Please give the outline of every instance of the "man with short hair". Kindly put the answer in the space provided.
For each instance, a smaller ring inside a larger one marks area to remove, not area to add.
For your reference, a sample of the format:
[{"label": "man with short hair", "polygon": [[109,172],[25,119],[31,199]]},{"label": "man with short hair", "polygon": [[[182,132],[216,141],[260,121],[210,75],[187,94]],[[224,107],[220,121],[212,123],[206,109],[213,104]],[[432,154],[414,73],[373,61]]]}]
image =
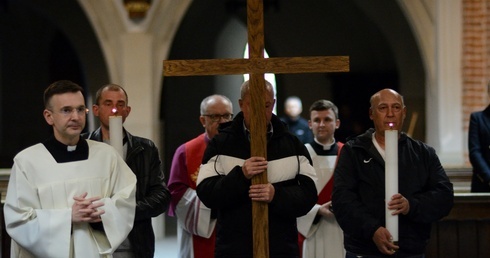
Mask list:
[{"label": "man with short hair", "polygon": [[305,144],[312,159],[318,180],[316,182],[316,186],[318,194],[318,200],[316,205],[304,216],[298,218],[298,227],[300,243],[303,258],[320,258],[341,257],[345,257],[345,251],[343,247],[343,234],[331,210],[331,197],[333,186],[333,174],[339,153],[343,145],[341,142],[337,142],[334,135],[336,130],[340,125],[340,120],[338,117],[338,109],[336,105],[330,101],[322,99],[314,102],[309,109],[310,115],[308,122],[315,138],[312,142]]},{"label": "man with short hair", "polygon": [[6,230],[12,239],[11,257],[109,257],[127,236],[133,226],[135,206],[135,193],[136,177],[115,149],[105,144],[83,139],[80,134],[85,125],[87,109],[85,105],[82,87],[70,81],[63,80],[52,83],[44,92],[45,108],[43,114],[46,121],[53,129],[53,136],[42,143],[31,146],[16,155],[9,182],[4,208]]},{"label": "man with short hair", "polygon": [[[152,218],[158,216],[166,211],[169,205],[171,196],[164,180],[163,168],[158,149],[154,143],[149,139],[133,135],[123,128],[123,158],[136,176],[137,177],[136,198],[137,205],[134,226],[128,237],[116,251],[113,256],[116,258],[124,258],[128,257],[141,258],[150,258],[154,256],[155,246],[155,236],[152,225]],[[123,123],[129,115],[131,111],[131,107],[128,103],[128,96],[124,88],[119,85],[113,84],[109,84],[103,86],[97,91],[95,101],[92,108],[94,113],[99,119],[101,126],[93,132],[83,136],[96,141],[110,142],[109,116],[122,116]]]},{"label": "man with short hair", "polygon": [[214,257],[215,237],[215,229],[216,219],[211,217],[211,210],[200,201],[196,193],[196,184],[203,155],[206,148],[209,142],[214,136],[218,134],[218,128],[220,124],[231,121],[233,114],[232,102],[225,96],[216,94],[207,97],[203,99],[200,105],[200,115],[199,119],[204,129],[204,133],[178,147],[173,157],[169,180],[169,188],[172,194],[172,200],[169,211],[169,215],[177,217],[178,222],[177,227],[178,232],[179,258],[203,258]]}]

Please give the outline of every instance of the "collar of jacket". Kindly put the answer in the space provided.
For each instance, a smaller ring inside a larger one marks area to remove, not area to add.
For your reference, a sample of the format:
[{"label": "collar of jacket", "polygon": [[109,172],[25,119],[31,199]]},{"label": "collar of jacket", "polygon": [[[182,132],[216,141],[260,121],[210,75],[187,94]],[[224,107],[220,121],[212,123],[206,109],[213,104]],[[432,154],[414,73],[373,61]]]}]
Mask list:
[{"label": "collar of jacket", "polygon": [[[381,156],[374,145],[372,141],[372,136],[375,131],[375,129],[374,128],[370,128],[364,133],[355,137],[349,139],[346,143],[352,146],[352,148],[361,148],[363,149],[377,159],[384,162],[383,158]],[[408,137],[405,132],[401,132],[400,135],[399,144],[403,144],[407,141]]]},{"label": "collar of jacket", "polygon": [[490,105],[488,105],[483,111],[483,112],[486,116],[490,116]]},{"label": "collar of jacket", "polygon": [[[219,128],[219,132],[239,132],[237,131],[243,132],[243,121],[244,119],[243,112],[240,111],[235,117],[232,121],[220,124]],[[278,137],[279,136],[286,132],[288,132],[284,122],[283,122],[274,114],[273,113],[271,119],[270,124],[272,125],[273,131],[272,138]]]}]

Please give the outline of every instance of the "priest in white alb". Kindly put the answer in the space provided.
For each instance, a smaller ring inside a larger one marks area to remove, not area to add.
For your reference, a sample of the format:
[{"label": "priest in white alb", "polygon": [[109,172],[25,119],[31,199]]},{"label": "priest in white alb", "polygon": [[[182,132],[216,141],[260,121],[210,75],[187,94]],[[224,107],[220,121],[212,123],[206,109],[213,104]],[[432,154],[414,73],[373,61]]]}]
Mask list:
[{"label": "priest in white alb", "polygon": [[87,109],[85,105],[81,87],[70,81],[57,81],[49,86],[44,93],[45,109],[43,113],[47,123],[53,127],[53,136],[43,142],[27,148],[15,156],[8,187],[4,210],[6,230],[12,239],[11,257],[47,257],[51,258],[86,257],[112,257],[112,253],[128,235],[132,227],[135,213],[135,192],[136,178],[124,161],[113,147],[103,143],[81,139],[80,134],[85,125]]},{"label": "priest in white alb", "polygon": [[318,194],[318,200],[316,205],[304,216],[297,218],[299,237],[299,244],[302,250],[302,258],[310,258],[345,257],[345,251],[343,245],[343,233],[332,212],[331,199],[331,195],[333,187],[333,174],[338,154],[343,145],[342,143],[336,141],[334,137],[335,130],[340,126],[340,121],[338,118],[338,109],[336,105],[330,101],[322,99],[314,102],[309,109],[310,117],[308,124],[314,135],[314,140],[310,143],[305,144],[312,159],[317,176],[316,186]]}]

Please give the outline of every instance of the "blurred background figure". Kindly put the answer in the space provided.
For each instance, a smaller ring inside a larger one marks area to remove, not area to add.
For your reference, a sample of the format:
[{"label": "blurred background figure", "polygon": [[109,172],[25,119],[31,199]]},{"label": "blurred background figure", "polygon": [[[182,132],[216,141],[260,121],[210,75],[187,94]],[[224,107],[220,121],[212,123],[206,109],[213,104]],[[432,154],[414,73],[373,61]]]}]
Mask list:
[{"label": "blurred background figure", "polygon": [[[473,168],[473,172],[471,186],[471,192],[490,192],[490,114],[490,105],[483,110],[471,113],[470,118],[468,138],[469,159]],[[487,92],[490,96],[490,81],[487,85]]]},{"label": "blurred background figure", "polygon": [[308,143],[313,141],[313,135],[309,127],[308,122],[305,118],[301,117],[302,109],[302,102],[300,98],[296,96],[291,96],[286,99],[284,106],[284,110],[285,116],[280,119],[287,124],[289,131],[298,137],[302,143]]}]

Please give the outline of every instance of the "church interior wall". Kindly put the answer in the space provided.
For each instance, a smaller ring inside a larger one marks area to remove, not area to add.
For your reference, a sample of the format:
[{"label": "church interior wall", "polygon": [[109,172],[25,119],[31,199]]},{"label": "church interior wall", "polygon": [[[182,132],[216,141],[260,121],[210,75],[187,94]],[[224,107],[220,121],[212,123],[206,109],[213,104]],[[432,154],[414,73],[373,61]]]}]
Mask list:
[{"label": "church interior wall", "polygon": [[405,14],[398,4],[394,0],[387,4],[391,5],[389,11],[384,11],[382,16],[379,8],[364,1],[356,1],[356,3],[362,11],[375,25],[386,40],[394,59],[396,70],[397,68],[399,90],[404,96],[405,102],[407,106],[407,118],[405,122],[404,131],[408,131],[412,117],[418,119],[414,123],[414,128],[411,136],[422,141],[426,141],[426,136],[424,128],[426,111],[425,104],[426,71],[422,56],[422,47],[416,39],[416,35]]},{"label": "church interior wall", "polygon": [[[36,0],[0,1],[0,168],[10,167],[14,153],[46,138],[50,131],[42,116],[42,93],[45,87],[56,79],[71,79],[85,87],[92,96],[98,87],[109,82],[127,82],[136,84],[130,90],[132,105],[138,105],[139,113],[133,114],[132,119],[143,117],[143,122],[157,118],[156,134],[162,135],[161,148],[167,177],[173,153],[179,145],[204,131],[198,119],[200,101],[209,94],[220,93],[229,96],[234,105],[234,113],[238,113],[237,91],[242,79],[241,75],[231,76],[170,77],[161,79],[160,57],[167,59],[220,58],[241,58],[243,45],[246,41],[246,17],[244,1],[217,0],[209,1],[171,0],[154,2],[161,10],[166,8],[185,13],[181,20],[163,12],[154,14],[155,18],[148,24],[149,30],[142,33],[149,37],[145,44],[157,53],[158,58],[144,57],[142,62],[151,61],[144,64],[131,64],[154,70],[140,73],[145,77],[143,87],[139,89],[137,73],[123,74],[126,69],[130,69],[131,55],[121,56],[132,48],[120,42],[135,35],[133,30],[123,31],[126,24],[118,24],[120,17],[103,19],[104,13],[111,7],[99,0],[79,1],[93,4],[90,8],[104,6],[102,10],[87,10],[88,6],[72,1],[44,0],[41,6]],[[352,132],[346,132],[338,139],[345,139],[348,134],[361,132],[372,125],[367,115],[369,95],[382,88],[394,88],[404,95],[409,111],[405,126],[406,131],[413,110],[419,115],[413,136],[417,139],[435,142],[436,149],[445,147],[439,141],[438,133],[446,124],[432,117],[446,118],[451,112],[441,111],[451,103],[440,105],[445,95],[440,92],[450,89],[450,98],[458,97],[458,82],[449,82],[449,88],[438,84],[436,68],[441,60],[434,59],[439,55],[449,56],[452,63],[458,59],[448,46],[436,54],[437,40],[449,38],[435,35],[438,21],[436,4],[447,0],[386,0],[370,1],[358,0],[328,1],[307,0],[303,1],[265,1],[265,44],[269,55],[275,57],[329,55],[350,55],[351,69],[350,73],[277,75],[277,115],[283,115],[283,101],[287,96],[296,95],[303,99],[303,116],[307,118],[309,104],[319,98],[332,99],[341,109],[342,128],[359,128]],[[154,96],[153,101],[135,100],[139,90],[144,91],[144,96]],[[457,133],[459,138],[467,132],[462,128],[451,128],[450,133]],[[117,30],[111,31],[107,21],[117,25]],[[449,66],[443,73],[451,73],[455,66]],[[134,123],[135,127],[155,126]],[[138,134],[146,129],[137,129]]]},{"label": "church interior wall", "polygon": [[[425,77],[419,51],[415,40],[403,14],[396,2],[388,1],[377,4],[365,4],[361,1],[344,1],[340,2],[322,1],[300,1],[278,2],[265,2],[265,47],[270,56],[277,57],[328,55],[350,55],[351,72],[344,74],[281,74],[276,76],[278,86],[276,107],[279,115],[283,115],[283,101],[287,96],[296,95],[303,99],[304,111],[314,101],[319,98],[331,99],[340,106],[349,106],[356,111],[353,119],[362,121],[362,126],[357,132],[363,131],[372,125],[366,113],[369,106],[369,96],[379,89],[388,87],[400,90],[412,108],[418,111],[419,117],[413,136],[424,141],[425,134],[424,127]],[[215,58],[241,58],[245,35],[246,15],[244,5],[238,1],[214,1],[212,5],[194,1],[191,5],[179,28],[170,51],[169,59]],[[171,126],[184,121],[172,121],[170,116],[180,117],[173,108],[169,112],[162,109],[163,113],[170,112],[165,119],[166,129],[166,159],[169,160],[177,146],[201,132],[202,128],[199,125],[191,135],[169,138]],[[240,77],[218,76],[213,80],[199,81],[202,88],[213,88],[218,92],[228,94],[232,83],[241,84]],[[171,95],[163,95],[163,102],[178,98],[178,87],[190,87],[190,78],[166,78],[163,87],[173,89]],[[240,44],[232,49],[216,49],[225,40],[229,45]],[[315,17],[310,19],[291,19],[292,14],[299,17]],[[212,16],[206,15],[211,7],[216,10]],[[351,123],[346,116],[345,125],[347,129]],[[205,27],[195,25],[205,23],[210,24]],[[234,24],[234,29],[227,28],[230,24]],[[231,98],[236,107],[236,99]],[[307,118],[307,110],[302,115]],[[184,129],[190,132],[194,129]],[[205,96],[200,95],[198,100]]]},{"label": "church interior wall", "polygon": [[[338,55],[351,55],[351,74],[360,74],[356,77],[365,79],[365,73],[382,74],[387,78],[394,79],[378,87],[391,87],[396,88],[400,85],[406,88],[412,88],[416,85],[424,85],[413,80],[424,76],[417,76],[418,70],[409,76],[408,80],[399,81],[399,76],[403,76],[406,70],[399,66],[390,42],[372,19],[365,14],[362,6],[359,6],[359,1],[346,1],[335,4],[327,1],[323,7],[318,1],[306,2],[311,8],[305,8],[298,2],[266,7],[265,21],[266,37],[266,47],[271,56]],[[214,15],[213,20],[206,16],[206,11],[196,3],[191,4],[185,16],[194,17],[191,21],[182,20],[179,31],[184,31],[186,27],[196,27],[194,22],[200,18],[209,24],[205,26],[200,26],[191,31],[193,37],[182,40],[189,45],[178,41],[180,32],[176,35],[174,45],[179,44],[180,52],[174,49],[169,53],[168,59],[199,58],[220,58],[215,41],[224,25],[232,16],[242,21],[242,31],[245,18],[244,6],[234,9],[222,1],[216,1],[206,7],[227,15]],[[109,81],[108,68],[103,64],[113,62],[102,60],[105,55],[89,54],[87,52],[100,53],[100,46],[94,43],[94,33],[85,17],[79,18],[87,23],[83,30],[74,25],[76,18],[71,22],[61,22],[65,16],[75,17],[72,12],[83,16],[82,11],[50,6],[49,0],[43,12],[57,23],[63,24],[60,29],[68,38],[78,55],[87,85],[92,95],[100,85]],[[340,79],[331,79],[338,75],[326,75],[313,74],[309,75],[278,75],[277,79],[279,83],[277,108],[278,113],[282,113],[283,100],[289,95],[303,95],[305,108],[319,96],[327,98],[343,98],[342,94],[335,94],[336,88],[332,83]],[[197,103],[205,96],[217,91],[223,90],[223,85],[240,80],[240,76],[235,76],[233,80],[228,78],[221,84],[219,78],[200,78],[199,80],[187,78],[166,78],[162,88],[162,107],[173,107],[181,105],[180,101],[163,102],[168,99],[175,99],[164,87],[169,87],[178,94],[174,88],[189,87],[194,83],[186,80],[198,81],[199,89],[182,92],[185,95],[193,91]],[[166,128],[161,130],[168,135],[175,135],[171,128],[188,128],[198,124],[197,129],[184,129],[183,139],[174,139],[181,142],[202,130],[197,121],[188,124],[167,120],[171,116],[161,109],[161,117]],[[323,19],[302,19],[298,21],[289,18],[292,12],[296,12],[300,16],[319,16]],[[171,155],[176,147],[177,142],[170,148],[166,148],[168,138],[164,136],[166,155]],[[423,100],[423,96],[409,97],[417,102],[416,108],[424,106],[417,104]],[[350,87],[363,87],[364,82],[360,81]],[[305,85],[312,90],[304,91],[297,85]],[[406,90],[406,94],[411,95],[419,90]],[[172,80],[179,81],[179,86],[172,86]],[[352,96],[368,94],[372,92],[361,92]],[[423,139],[423,131],[416,133]],[[174,117],[183,117],[177,112]],[[195,47],[197,42],[203,47]],[[358,27],[357,34],[352,32]],[[336,101],[342,105],[342,99]],[[320,10],[337,10],[330,12]],[[304,111],[303,116],[308,115]]]},{"label": "church interior wall", "polygon": [[[236,17],[230,17],[217,36],[215,47],[215,58],[243,58],[246,44],[247,44],[247,31],[246,24],[241,20]],[[214,76],[214,91],[222,94],[228,97],[232,101],[234,114],[236,114],[240,111],[238,103],[240,96],[239,88],[244,79],[244,75],[228,75],[224,76]]]},{"label": "church interior wall", "polygon": [[[490,78],[490,27],[490,0],[474,2],[465,0],[461,1],[462,17],[461,25],[464,29],[461,36],[462,40],[462,45],[461,50],[464,54],[461,61],[462,79],[463,88],[461,97],[463,118],[463,135],[468,135],[470,115],[472,112],[484,110],[489,104],[489,98],[487,86]],[[465,154],[466,162],[469,166],[468,148],[468,138],[464,137]]]},{"label": "church interior wall", "polygon": [[[382,8],[374,4],[368,5],[362,1],[353,0],[335,4],[326,0],[324,4],[316,1],[303,3],[312,6],[313,11],[324,10],[321,19],[302,19],[298,21],[289,18],[293,11],[299,16],[310,15],[307,8],[298,8],[302,3],[287,3],[269,2],[277,4],[266,7],[266,47],[271,56],[332,55],[341,55],[346,54],[351,56],[351,74],[355,74],[366,69],[373,73],[385,72],[384,77],[396,80],[385,85],[396,85],[419,115],[414,137],[425,141],[427,131],[434,126],[426,128],[425,96],[423,88],[434,82],[429,76],[433,76],[430,66],[427,62],[427,47],[420,43],[422,38],[430,38],[430,35],[421,35],[415,30],[403,28],[396,33],[392,32],[405,26],[408,19],[413,24],[414,17],[408,17],[405,21],[395,1],[382,2]],[[112,64],[114,60],[106,60],[100,45],[100,40],[95,35],[93,29],[79,6],[67,3],[60,4],[47,0],[43,6],[37,6],[32,0],[21,0],[2,3],[4,35],[8,35],[8,27],[19,28],[19,23],[12,26],[14,11],[18,8],[33,13],[23,20],[31,22],[37,17],[44,17],[46,22],[37,24],[56,24],[56,29],[65,36],[76,52],[83,75],[84,82],[88,87],[89,92],[93,93],[97,87],[109,81],[110,76],[106,63]],[[321,95],[327,98],[335,98],[335,87],[332,78],[339,75],[279,75],[277,79],[279,84],[277,108],[279,113],[283,112],[281,100],[290,95],[305,95],[305,103],[311,102],[315,97]],[[34,57],[23,59],[22,55],[17,55],[15,63],[33,67],[36,72],[22,78],[43,86],[50,82],[46,71],[45,60],[37,58],[43,54],[39,51]],[[193,34],[201,44],[218,36],[216,31],[224,25],[223,18],[213,17],[214,23],[207,26],[200,26]],[[43,34],[36,34],[34,25],[30,29],[31,36],[15,46],[25,46],[35,38],[39,49],[47,41],[49,26],[44,28]],[[179,58],[194,55],[200,58],[208,58],[218,57],[215,42],[209,48],[198,54],[195,49],[187,54],[177,54],[173,51],[173,56]],[[219,78],[198,80],[200,85],[208,84],[212,89],[210,93],[223,90],[222,86],[239,80],[237,75],[234,79],[226,79],[222,84]],[[9,71],[26,69],[14,69],[14,65],[2,66],[3,74],[11,73],[2,77],[2,91],[6,94],[11,92],[7,88],[12,80],[21,82],[18,78],[12,79],[16,74]],[[225,5],[233,1],[215,1],[211,6],[216,10],[221,10],[230,17],[230,7]],[[9,129],[3,126],[3,134],[14,135],[22,134],[22,129]],[[231,16],[244,21],[243,7],[238,7]],[[312,90],[301,92],[296,85],[307,83]],[[18,141],[22,147],[35,141],[26,139],[27,136]],[[435,6],[432,0],[418,1],[427,6]],[[192,10],[197,3],[192,3],[187,15],[196,15]],[[199,100],[209,90],[205,89],[196,99]],[[30,119],[42,124],[42,117]],[[382,15],[372,11],[378,9],[382,10]],[[362,58],[356,58],[356,53],[363,54]],[[357,29],[357,36],[349,35]],[[4,55],[3,62],[10,62]],[[9,44],[3,44],[3,52]],[[22,31],[16,31],[17,35],[22,35]],[[163,121],[164,125],[169,125],[169,121]],[[327,33],[331,38],[321,36]],[[9,119],[5,113],[2,119]],[[206,12],[201,12],[200,17],[204,16]],[[328,10],[337,10],[334,14]],[[30,51],[24,51],[24,57]],[[8,107],[4,99],[3,106]],[[339,46],[350,50],[342,50]],[[180,29],[185,28],[183,23]],[[413,40],[414,35],[418,41]],[[149,90],[155,91],[156,87]],[[194,133],[189,130],[189,135]],[[23,83],[27,85],[35,83]]]},{"label": "church interior wall", "polygon": [[[164,135],[165,161],[166,171],[168,172],[173,154],[179,145],[193,138],[204,131],[199,121],[199,105],[203,98],[214,93],[215,93],[215,82],[217,79],[211,76],[191,76],[189,77],[166,77],[163,82],[161,115],[164,125]],[[189,7],[185,15],[173,40],[169,53],[168,59],[206,59],[215,58],[216,52],[215,44],[221,32],[228,22],[230,18],[226,11],[226,7],[222,1],[202,2],[194,1]],[[234,106],[238,105],[236,101],[232,99]],[[220,53],[226,55],[230,53]]]},{"label": "church interior wall", "polygon": [[3,98],[1,109],[2,117],[0,124],[2,131],[1,137],[4,144],[0,145],[0,167],[11,167],[13,155],[24,148],[45,139],[50,132],[42,116],[43,103],[42,98],[43,91],[53,80],[70,78],[88,89],[87,85],[96,83],[106,79],[104,64],[100,59],[98,44],[82,11],[77,5],[67,5],[53,1],[47,1],[42,7],[28,0],[2,2],[0,6],[0,36],[2,57],[1,74],[1,94]]}]

